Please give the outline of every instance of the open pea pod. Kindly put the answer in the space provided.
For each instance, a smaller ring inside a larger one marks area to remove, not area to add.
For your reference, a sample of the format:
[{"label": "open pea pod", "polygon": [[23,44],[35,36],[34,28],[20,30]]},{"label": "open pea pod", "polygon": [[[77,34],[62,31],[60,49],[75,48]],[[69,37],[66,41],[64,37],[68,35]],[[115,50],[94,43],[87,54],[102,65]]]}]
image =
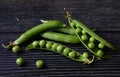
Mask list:
[{"label": "open pea pod", "polygon": [[99,58],[109,58],[110,56],[104,54],[103,52],[103,48],[106,47],[111,48],[109,49],[115,50],[115,48],[111,45],[113,44],[111,44],[95,33],[93,32],[95,31],[93,31],[85,25],[79,21],[77,20],[75,20],[68,16],[72,16],[68,13],[67,12],[67,17],[70,25],[71,27],[74,31],[77,36],[83,45],[91,52]]},{"label": "open pea pod", "polygon": [[78,52],[72,49],[61,44],[50,41],[41,40],[39,41],[34,41],[27,46],[26,49],[27,50],[39,49],[46,50],[61,54],[61,55],[65,56],[70,59],[74,61],[83,62],[85,63],[83,64],[91,64],[93,62],[94,58],[94,56],[91,60],[87,58],[89,57],[88,54],[89,53],[84,52],[86,53],[81,54]]}]

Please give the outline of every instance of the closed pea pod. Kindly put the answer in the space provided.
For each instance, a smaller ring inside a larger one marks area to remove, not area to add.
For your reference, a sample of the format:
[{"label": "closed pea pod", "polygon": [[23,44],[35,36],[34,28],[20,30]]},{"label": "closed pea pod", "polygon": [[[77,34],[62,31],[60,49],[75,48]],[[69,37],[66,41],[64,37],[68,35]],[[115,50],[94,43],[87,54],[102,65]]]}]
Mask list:
[{"label": "closed pea pod", "polygon": [[17,39],[13,42],[12,43],[12,44],[5,46],[6,45],[2,45],[7,49],[14,46],[14,45],[18,45],[23,43],[31,39],[31,38],[36,36],[40,33],[49,29],[54,28],[58,28],[66,26],[61,22],[57,20],[51,20],[47,22],[36,26],[28,30],[24,33]]},{"label": "closed pea pod", "polygon": [[[47,39],[56,41],[70,44],[79,44],[80,42],[80,41],[76,35],[71,35],[60,33],[48,31],[46,32],[45,32],[41,34],[40,35],[45,38]],[[74,40],[74,41],[73,42],[73,40]]]},{"label": "closed pea pod", "polygon": [[[52,51],[60,54],[65,56],[70,59],[74,61],[85,62],[83,63],[89,64],[93,62],[94,58],[91,59],[93,60],[90,60],[86,57],[87,58],[83,59],[83,56],[79,53],[78,52],[67,47],[61,44],[49,41],[44,41],[47,43],[45,44],[51,43],[50,46],[50,48],[44,47],[46,48],[38,47],[34,48],[31,42],[26,48],[26,50],[36,49],[40,49]],[[40,39],[39,43],[41,41]],[[52,43],[52,47],[51,45]]]}]

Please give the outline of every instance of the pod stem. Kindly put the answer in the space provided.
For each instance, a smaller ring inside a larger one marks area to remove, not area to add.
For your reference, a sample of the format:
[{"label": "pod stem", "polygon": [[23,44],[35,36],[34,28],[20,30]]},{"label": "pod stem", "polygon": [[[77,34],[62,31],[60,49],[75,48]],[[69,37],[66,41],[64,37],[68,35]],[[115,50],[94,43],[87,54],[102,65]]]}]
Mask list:
[{"label": "pod stem", "polygon": [[70,19],[72,19],[72,16],[69,11],[65,8],[64,9],[66,12],[65,18]]},{"label": "pod stem", "polygon": [[2,45],[5,49],[10,50],[15,44],[13,42],[9,42],[9,44],[8,45],[2,44]]},{"label": "pod stem", "polygon": [[91,64],[94,60],[95,56],[93,56],[91,60],[87,59],[85,60],[83,64]]}]

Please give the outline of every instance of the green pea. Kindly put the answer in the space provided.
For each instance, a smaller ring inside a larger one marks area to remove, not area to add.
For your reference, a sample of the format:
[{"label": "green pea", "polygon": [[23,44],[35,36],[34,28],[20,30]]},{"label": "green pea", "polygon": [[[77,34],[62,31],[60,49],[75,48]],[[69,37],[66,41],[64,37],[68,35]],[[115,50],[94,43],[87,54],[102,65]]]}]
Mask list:
[{"label": "green pea", "polygon": [[65,48],[63,51],[64,56],[65,55],[68,55],[69,51],[70,53],[70,48]]},{"label": "green pea", "polygon": [[75,27],[76,26],[74,22],[71,21],[71,25]]},{"label": "green pea", "polygon": [[82,34],[86,34],[86,31],[84,30],[82,30]]},{"label": "green pea", "polygon": [[54,50],[56,50],[58,45],[59,44],[55,43],[53,44],[51,49]]},{"label": "green pea", "polygon": [[17,53],[21,50],[19,46],[14,46],[12,49],[13,52],[16,53]]},{"label": "green pea", "polygon": [[45,40],[41,40],[39,43],[40,47],[45,47],[46,43],[46,41]]},{"label": "green pea", "polygon": [[49,41],[46,45],[47,50],[48,49],[51,49],[52,45],[51,41],[50,43]]},{"label": "green pea", "polygon": [[87,52],[85,52],[81,55],[85,58],[88,58],[89,56]]},{"label": "green pea", "polygon": [[34,48],[39,47],[39,41],[34,41],[32,44],[32,45]]},{"label": "green pea", "polygon": [[61,53],[62,52],[64,48],[63,45],[59,45],[58,47],[57,45],[57,52]]},{"label": "green pea", "polygon": [[37,60],[36,63],[36,67],[38,68],[42,68],[43,66],[43,61],[41,60]]},{"label": "green pea", "polygon": [[85,34],[81,36],[81,38],[83,41],[87,41],[88,40],[88,36]]},{"label": "green pea", "polygon": [[97,56],[99,56],[100,57],[104,55],[102,54],[104,54],[102,50],[98,50],[97,52]]},{"label": "green pea", "polygon": [[90,37],[89,41],[90,39],[90,42],[95,42],[95,39],[92,37]]},{"label": "green pea", "polygon": [[68,56],[71,58],[75,58],[77,54],[75,51],[70,51],[72,52],[69,52]]},{"label": "green pea", "polygon": [[76,24],[76,27],[79,28],[80,28],[79,24]]},{"label": "green pea", "polygon": [[19,67],[20,66],[24,64],[24,59],[21,57],[20,57],[16,59],[16,63]]},{"label": "green pea", "polygon": [[75,31],[78,33],[82,32],[81,31],[80,27],[79,29],[78,27]]},{"label": "green pea", "polygon": [[89,44],[88,42],[88,46],[91,50],[92,49],[95,47],[95,44],[91,42]]},{"label": "green pea", "polygon": [[98,48],[103,49],[104,47],[105,46],[101,43],[99,43]]}]

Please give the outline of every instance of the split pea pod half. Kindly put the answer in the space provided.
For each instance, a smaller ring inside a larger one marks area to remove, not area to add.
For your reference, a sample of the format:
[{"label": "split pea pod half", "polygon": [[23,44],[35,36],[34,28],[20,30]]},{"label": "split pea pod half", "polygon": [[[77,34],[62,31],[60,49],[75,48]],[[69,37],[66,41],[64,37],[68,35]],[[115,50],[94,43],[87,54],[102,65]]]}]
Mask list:
[{"label": "split pea pod half", "polygon": [[[81,42],[87,49],[99,58],[109,58],[109,56],[108,56],[104,54],[103,55],[103,49],[105,46],[113,50],[115,50],[115,48],[111,45],[113,44],[111,44],[95,33],[89,28],[85,25],[77,20],[75,20],[70,17],[71,16],[67,11],[67,15],[69,23],[71,27],[74,31]],[[102,53],[101,55],[98,53]]]},{"label": "split pea pod half", "polygon": [[77,44],[81,43],[78,37],[75,35],[66,34],[54,32],[50,31],[47,31],[39,35],[42,36],[44,38],[55,41],[64,43],[73,44]]},{"label": "split pea pod half", "polygon": [[94,58],[94,56],[91,60],[87,58],[89,57],[88,54],[89,53],[85,53],[81,54],[78,52],[72,49],[61,44],[50,41],[40,40],[38,41],[34,41],[27,46],[26,49],[26,50],[41,49],[50,51],[61,54],[61,55],[65,56],[70,59],[74,61],[83,62],[86,64],[89,64],[93,62]]},{"label": "split pea pod half", "polygon": [[66,26],[61,22],[57,20],[51,20],[45,23],[40,24],[28,30],[24,33],[18,38],[13,42],[9,43],[11,44],[6,46],[4,44],[3,46],[7,49],[9,49],[16,45],[19,45],[29,40],[38,35],[42,32],[52,28],[58,28]]}]

